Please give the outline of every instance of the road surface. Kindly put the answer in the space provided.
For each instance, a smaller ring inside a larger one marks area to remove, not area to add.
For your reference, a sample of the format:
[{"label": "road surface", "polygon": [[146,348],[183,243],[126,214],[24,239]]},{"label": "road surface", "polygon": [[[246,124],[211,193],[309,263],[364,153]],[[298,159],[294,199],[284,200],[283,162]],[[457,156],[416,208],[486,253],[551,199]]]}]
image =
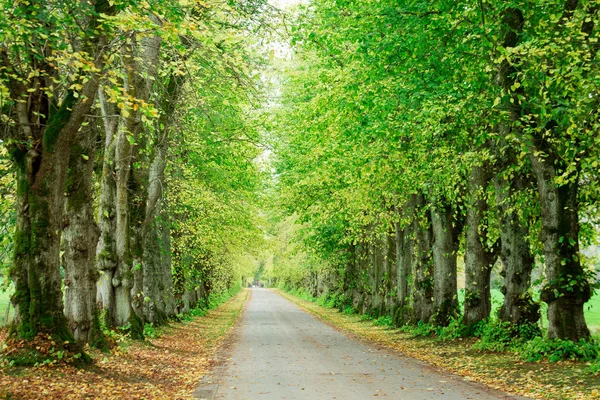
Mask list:
[{"label": "road surface", "polygon": [[285,400],[290,399],[338,399],[342,400],[378,398],[419,400],[424,399],[506,399],[515,398],[499,392],[489,390],[480,385],[467,382],[456,376],[439,372],[419,361],[405,357],[390,350],[376,347],[346,336],[302,310],[293,303],[269,289],[252,289],[243,317],[227,354],[227,361],[193,393],[196,399],[240,400],[245,399]]}]

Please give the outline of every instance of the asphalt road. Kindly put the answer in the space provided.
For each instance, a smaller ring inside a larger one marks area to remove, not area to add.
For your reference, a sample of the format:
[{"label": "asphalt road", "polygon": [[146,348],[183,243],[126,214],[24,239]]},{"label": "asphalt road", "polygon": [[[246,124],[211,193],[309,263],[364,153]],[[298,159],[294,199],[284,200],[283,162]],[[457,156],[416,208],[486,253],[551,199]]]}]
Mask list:
[{"label": "asphalt road", "polygon": [[307,313],[291,302],[272,291],[265,289],[253,289],[237,332],[234,336],[225,362],[206,383],[196,391],[195,397],[201,399],[237,400],[246,399],[340,399],[344,400],[378,398],[419,400],[424,399],[500,399],[515,398],[505,394],[487,389],[481,385],[467,382],[456,376],[439,372],[419,361],[406,357],[387,349],[377,347],[346,336]]}]

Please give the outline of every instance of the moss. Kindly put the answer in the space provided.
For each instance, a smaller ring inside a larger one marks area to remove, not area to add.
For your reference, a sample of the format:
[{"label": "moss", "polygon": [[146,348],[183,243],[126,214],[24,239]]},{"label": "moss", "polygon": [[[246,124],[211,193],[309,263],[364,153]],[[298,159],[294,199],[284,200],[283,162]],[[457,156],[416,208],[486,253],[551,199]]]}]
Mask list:
[{"label": "moss", "polygon": [[432,317],[432,324],[439,326],[448,326],[453,318],[457,318],[459,315],[459,311],[457,302],[453,299],[447,299],[442,302]]},{"label": "moss", "polygon": [[381,312],[380,307],[376,306],[372,306],[374,307],[370,307],[368,314],[373,318],[376,319],[380,317],[381,315],[380,310]]},{"label": "moss", "polygon": [[65,363],[76,365],[82,365],[91,363],[91,359],[74,340],[65,340],[63,335],[58,332],[51,332],[42,331],[27,341],[19,338],[9,338],[7,341],[7,347],[3,352],[2,359],[11,363],[16,366],[34,366],[42,364]]},{"label": "moss", "polygon": [[93,315],[92,322],[89,335],[89,342],[91,346],[100,350],[103,352],[107,352],[111,349],[108,341],[101,328],[100,317],[98,311],[96,310]]},{"label": "moss", "polygon": [[155,310],[155,317],[153,323],[155,326],[159,326],[166,325],[168,322],[168,317],[166,313],[159,310]]},{"label": "moss", "polygon": [[69,162],[69,171],[66,180],[67,205],[70,210],[79,211],[85,205],[90,203],[90,193],[84,185],[81,185],[82,181],[81,176],[83,168],[79,165],[85,162],[82,157],[82,155],[86,155],[89,160],[90,156],[89,148],[88,150],[79,145],[74,145],[71,151]]},{"label": "moss", "polygon": [[27,263],[29,262],[30,246],[29,234],[17,228],[14,235],[14,256],[13,263],[10,269],[10,274],[15,284],[15,291],[11,297],[11,301],[18,307],[19,313],[18,324],[11,324],[10,335],[26,339],[31,339],[35,334],[32,329],[28,310],[30,309],[30,296],[27,278]]},{"label": "moss", "polygon": [[27,348],[22,348],[11,352],[5,356],[3,358],[11,362],[15,366],[30,367],[39,364],[43,363],[48,357],[35,349]]},{"label": "moss", "polygon": [[76,104],[77,100],[73,90],[69,90],[59,110],[53,114],[46,127],[43,138],[43,147],[45,151],[53,152],[61,132],[65,125],[69,120],[72,114],[72,107]]},{"label": "moss", "polygon": [[15,165],[20,173],[24,173],[26,170],[25,165],[26,167],[26,158],[27,152],[16,146],[13,145],[8,148],[11,157]]},{"label": "moss", "polygon": [[[98,253],[97,258],[98,261],[106,261],[109,263],[116,264],[117,258],[116,254],[112,251],[111,252],[112,245],[107,245]],[[107,238],[105,236],[105,242]],[[110,240],[110,238],[107,239]]]},{"label": "moss", "polygon": [[98,319],[98,323],[99,321],[101,331],[107,330],[109,326],[111,326],[110,320],[111,318],[110,314],[108,309],[101,309],[97,311]]},{"label": "moss", "polygon": [[29,232],[19,232],[16,239],[19,243],[11,273],[15,278],[15,292],[13,296],[13,302],[18,306],[19,312],[18,325],[11,330],[11,335],[16,338],[30,340],[41,331],[47,332],[61,341],[73,341],[73,335],[69,330],[62,308],[62,292],[59,284],[53,284],[54,280],[47,277],[48,272],[42,267],[50,267],[42,265],[34,267],[30,265],[32,260],[22,258],[28,256],[22,253],[27,246],[22,244],[28,240]]},{"label": "moss", "polygon": [[407,324],[412,324],[414,320],[413,311],[412,307],[408,306],[398,306],[394,315],[393,316],[393,322],[394,326],[399,327],[403,326]]},{"label": "moss", "polygon": [[141,318],[134,312],[132,312],[129,320],[130,324],[130,335],[133,340],[145,340],[144,333],[144,324]]},{"label": "moss", "polygon": [[358,302],[357,307],[357,312],[362,313],[363,313],[364,305],[364,296],[361,296]]}]

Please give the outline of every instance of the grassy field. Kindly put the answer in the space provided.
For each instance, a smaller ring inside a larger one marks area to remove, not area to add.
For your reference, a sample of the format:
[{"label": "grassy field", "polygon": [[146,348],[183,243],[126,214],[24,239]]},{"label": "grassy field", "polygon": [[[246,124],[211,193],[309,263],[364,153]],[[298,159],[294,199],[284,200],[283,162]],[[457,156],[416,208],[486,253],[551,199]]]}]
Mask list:
[{"label": "grassy field", "polygon": [[[11,292],[12,294],[11,287],[6,291],[2,291],[0,288],[0,327],[6,326],[7,322],[5,319],[6,315],[6,310],[9,305]],[[14,312],[12,305],[9,314],[9,321],[11,320]],[[0,278],[0,287],[2,287],[2,282]]]},{"label": "grassy field", "polygon": [[585,315],[586,321],[592,332],[597,338],[600,338],[600,294],[597,294],[591,298],[589,302],[584,305],[585,309]]},{"label": "grassy field", "polygon": [[[598,339],[600,339],[600,292],[591,298],[589,302],[585,304],[584,308],[586,321],[593,335]],[[500,290],[496,289],[491,289],[492,301],[492,307],[494,313],[501,307],[504,297]],[[546,308],[542,307],[542,318],[541,323],[543,327],[547,327]],[[464,296],[464,291],[459,290],[459,302],[462,304]]]}]

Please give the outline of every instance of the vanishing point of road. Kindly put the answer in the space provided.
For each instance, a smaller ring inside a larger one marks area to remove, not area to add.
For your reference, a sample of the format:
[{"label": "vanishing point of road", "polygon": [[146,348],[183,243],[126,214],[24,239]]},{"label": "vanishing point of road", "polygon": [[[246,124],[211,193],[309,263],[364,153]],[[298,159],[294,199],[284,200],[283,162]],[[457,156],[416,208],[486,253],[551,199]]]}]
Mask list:
[{"label": "vanishing point of road", "polygon": [[270,289],[253,289],[225,361],[194,394],[195,399],[242,400],[263,399],[267,400],[302,399],[319,400],[323,399],[356,400],[377,398],[418,400],[433,399],[463,400],[468,399],[511,399],[515,397],[463,380],[458,376],[438,371],[424,363],[392,351],[351,338],[322,322]]}]

